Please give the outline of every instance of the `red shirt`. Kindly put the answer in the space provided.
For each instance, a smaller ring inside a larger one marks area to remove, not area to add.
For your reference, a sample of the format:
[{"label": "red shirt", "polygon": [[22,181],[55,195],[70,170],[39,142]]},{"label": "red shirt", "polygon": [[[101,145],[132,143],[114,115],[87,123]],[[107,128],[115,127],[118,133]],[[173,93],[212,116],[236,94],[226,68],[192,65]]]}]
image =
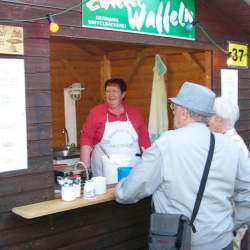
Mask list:
[{"label": "red shirt", "polygon": [[107,113],[109,122],[120,121],[127,121],[126,112],[129,119],[138,135],[138,142],[140,147],[148,148],[150,145],[150,141],[148,131],[146,126],[140,113],[134,108],[124,103],[124,112],[118,116],[108,111],[108,106],[105,104],[101,104],[90,110],[87,118],[82,127],[80,139],[80,145],[88,145],[93,146],[100,142],[103,136],[104,132],[105,125],[107,118]]}]

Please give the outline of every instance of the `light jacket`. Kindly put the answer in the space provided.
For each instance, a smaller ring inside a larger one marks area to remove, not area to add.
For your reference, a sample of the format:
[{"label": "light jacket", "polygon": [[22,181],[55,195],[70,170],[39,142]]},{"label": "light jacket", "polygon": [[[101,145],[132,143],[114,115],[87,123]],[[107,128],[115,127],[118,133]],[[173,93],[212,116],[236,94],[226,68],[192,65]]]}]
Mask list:
[{"label": "light jacket", "polygon": [[[201,123],[192,123],[182,128],[166,132],[148,149],[144,152],[142,160],[132,171],[130,175],[116,186],[116,200],[121,203],[134,203],[145,197],[153,194],[153,199],[156,212],[165,213],[180,213],[190,217],[192,212],[196,196],[207,157],[210,141],[210,132],[206,125]],[[232,241],[233,237],[232,233],[234,226],[238,227],[247,221],[250,221],[250,161],[230,137],[220,134],[215,133],[215,147],[214,154],[205,190],[198,214],[194,222],[197,232],[192,235],[192,250],[208,250],[221,249],[225,247]],[[235,216],[231,201],[234,197],[236,208]]]}]

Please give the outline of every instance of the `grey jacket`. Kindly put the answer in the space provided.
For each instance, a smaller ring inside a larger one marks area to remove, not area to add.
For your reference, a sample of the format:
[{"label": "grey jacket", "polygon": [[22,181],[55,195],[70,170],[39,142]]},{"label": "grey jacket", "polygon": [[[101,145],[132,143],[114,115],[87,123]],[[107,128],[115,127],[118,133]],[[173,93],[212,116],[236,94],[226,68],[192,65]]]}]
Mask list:
[{"label": "grey jacket", "polygon": [[[153,194],[153,199],[156,211],[163,213],[182,213],[191,218],[192,212],[208,152],[210,140],[210,132],[204,123],[192,123],[184,127],[173,131],[165,132],[151,147],[144,152],[142,161],[136,166],[128,177],[119,183],[116,188],[116,200],[121,203],[134,203],[147,196]],[[204,250],[221,249],[229,244],[233,237],[232,232],[234,227],[238,227],[242,224],[250,220],[250,161],[239,148],[231,138],[221,134],[215,134],[215,149],[206,187],[204,193],[198,214],[194,222],[197,232],[192,235],[192,250]],[[236,207],[234,215],[231,199],[234,199]]]}]

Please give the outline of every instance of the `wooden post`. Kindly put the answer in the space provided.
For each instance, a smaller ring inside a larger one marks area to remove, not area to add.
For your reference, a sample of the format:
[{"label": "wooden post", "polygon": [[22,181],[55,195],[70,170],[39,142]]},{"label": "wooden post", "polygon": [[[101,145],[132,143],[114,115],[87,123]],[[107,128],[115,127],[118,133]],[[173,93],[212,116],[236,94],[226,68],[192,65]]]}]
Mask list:
[{"label": "wooden post", "polygon": [[204,66],[205,70],[205,86],[210,87],[208,88],[212,88],[212,66],[211,53],[210,51],[206,51],[204,54],[205,58],[205,68]]},{"label": "wooden post", "polygon": [[192,64],[199,72],[199,73],[203,75],[205,71],[204,66],[197,60],[196,60],[194,56],[191,56],[193,55],[187,52],[183,52],[185,53],[182,53],[186,60],[190,62],[190,64]]},{"label": "wooden post", "polygon": [[106,80],[111,78],[111,66],[110,61],[107,57],[105,54],[103,57],[103,59],[100,64],[100,94],[102,99],[104,96],[104,84]]},{"label": "wooden post", "polygon": [[135,61],[129,74],[126,80],[127,84],[129,84],[132,80],[138,69],[141,63],[144,56],[144,52],[143,50],[139,52]]}]

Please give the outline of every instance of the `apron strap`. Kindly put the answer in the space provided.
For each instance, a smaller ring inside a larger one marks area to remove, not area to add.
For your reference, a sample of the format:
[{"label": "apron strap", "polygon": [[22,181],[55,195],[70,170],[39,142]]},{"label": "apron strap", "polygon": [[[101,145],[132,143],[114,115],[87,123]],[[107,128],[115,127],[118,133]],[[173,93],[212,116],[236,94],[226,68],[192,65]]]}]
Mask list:
[{"label": "apron strap", "polygon": [[130,121],[128,117],[127,111],[126,114],[127,121]]}]

